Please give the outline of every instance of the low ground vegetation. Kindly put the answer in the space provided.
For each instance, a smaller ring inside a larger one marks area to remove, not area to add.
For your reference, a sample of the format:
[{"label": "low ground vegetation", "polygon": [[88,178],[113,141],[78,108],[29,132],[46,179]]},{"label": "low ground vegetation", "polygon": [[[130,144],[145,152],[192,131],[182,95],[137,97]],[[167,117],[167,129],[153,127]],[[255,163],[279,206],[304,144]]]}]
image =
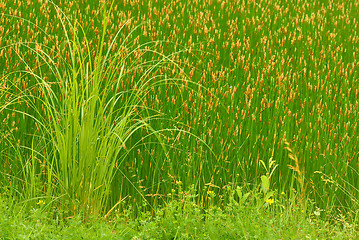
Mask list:
[{"label": "low ground vegetation", "polygon": [[83,214],[62,218],[68,214],[60,212],[65,210],[48,209],[41,201],[28,212],[18,207],[22,205],[12,204],[3,200],[1,204],[0,224],[0,233],[1,239],[129,239],[259,239],[358,239],[358,226],[348,222],[344,216],[333,218],[322,209],[317,208],[312,202],[307,202],[304,207],[296,201],[296,194],[293,189],[290,199],[285,193],[276,193],[269,199],[265,200],[263,193],[253,191],[242,195],[239,189],[229,191],[231,198],[231,202],[221,208],[215,205],[210,205],[205,208],[200,206],[195,202],[193,192],[183,192],[164,206],[148,211],[146,206],[134,219],[134,214],[131,208],[121,212],[117,211],[106,218],[94,218],[88,215],[85,219]]}]

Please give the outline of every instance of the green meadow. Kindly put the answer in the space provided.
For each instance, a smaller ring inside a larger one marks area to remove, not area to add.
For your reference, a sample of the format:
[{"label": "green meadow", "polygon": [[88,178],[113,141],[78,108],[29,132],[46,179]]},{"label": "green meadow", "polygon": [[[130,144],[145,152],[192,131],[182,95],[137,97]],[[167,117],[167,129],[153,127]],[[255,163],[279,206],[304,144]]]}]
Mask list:
[{"label": "green meadow", "polygon": [[[279,0],[243,1],[200,0],[186,1],[150,1],[128,0],[114,1],[28,0],[0,1],[0,219],[0,239],[55,238],[57,230],[75,238],[83,237],[137,239],[235,239],[244,238],[275,239],[284,238],[355,239],[359,214],[359,120],[359,2],[334,0],[294,1]],[[19,224],[28,227],[23,232],[14,226]]]}]

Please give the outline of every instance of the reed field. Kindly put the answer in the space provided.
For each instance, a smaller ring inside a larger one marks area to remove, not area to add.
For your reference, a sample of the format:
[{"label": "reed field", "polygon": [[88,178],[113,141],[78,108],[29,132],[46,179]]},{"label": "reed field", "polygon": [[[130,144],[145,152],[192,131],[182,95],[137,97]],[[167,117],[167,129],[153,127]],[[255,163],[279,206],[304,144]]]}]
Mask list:
[{"label": "reed field", "polygon": [[303,207],[310,201],[327,214],[348,214],[355,217],[358,213],[359,187],[359,101],[359,1],[319,0],[308,1],[296,0],[229,1],[209,0],[177,1],[92,1],[0,0],[0,133],[0,190],[3,196],[31,206],[37,203],[49,209],[66,209],[68,215],[84,212],[109,216],[130,206],[134,209],[153,209],[191,190],[195,202],[204,207],[210,205],[223,206],[230,203],[231,193],[237,190],[236,200],[246,191],[258,190],[265,194],[264,201],[277,201],[280,195],[289,196],[295,194],[296,204]]}]

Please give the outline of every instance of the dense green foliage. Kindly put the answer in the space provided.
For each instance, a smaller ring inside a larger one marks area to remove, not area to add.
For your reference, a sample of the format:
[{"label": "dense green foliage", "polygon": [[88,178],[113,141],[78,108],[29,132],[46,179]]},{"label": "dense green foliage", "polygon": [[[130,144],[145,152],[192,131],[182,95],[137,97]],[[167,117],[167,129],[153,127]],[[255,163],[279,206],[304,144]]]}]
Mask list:
[{"label": "dense green foliage", "polygon": [[105,1],[54,1],[60,8],[46,0],[27,1],[0,1],[0,80],[0,131],[3,137],[0,141],[0,187],[3,194],[31,207],[41,200],[47,206],[66,209],[68,215],[82,212],[106,215],[132,207],[135,216],[145,203],[148,211],[172,200],[170,195],[179,184],[186,192],[191,186],[195,192],[194,202],[200,206],[228,206],[230,199],[226,188],[245,187],[252,190],[261,183],[265,195],[275,190],[288,195],[295,189],[298,193],[295,200],[303,207],[311,198],[318,207],[336,215],[343,213],[356,217],[358,208],[359,186],[358,162],[359,74],[358,22],[359,6],[357,1],[245,1],[222,1],[202,0],[186,2],[178,1],[115,1],[112,7]]},{"label": "dense green foliage", "polygon": [[233,192],[235,197],[222,209],[212,205],[204,209],[196,204],[190,192],[183,193],[154,212],[142,211],[136,219],[132,218],[133,213],[131,209],[121,212],[116,212],[107,219],[87,217],[84,222],[84,216],[80,214],[61,220],[61,215],[66,214],[60,210],[48,209],[41,202],[29,211],[19,209],[5,201],[0,202],[0,239],[133,239],[248,239],[358,239],[357,226],[348,223],[343,217],[330,222],[322,220],[320,216],[323,210],[314,207],[310,203],[305,210],[295,203],[295,193],[292,199],[276,193],[274,203],[263,205],[263,195],[259,192],[249,192],[247,199],[239,198],[237,193]]}]

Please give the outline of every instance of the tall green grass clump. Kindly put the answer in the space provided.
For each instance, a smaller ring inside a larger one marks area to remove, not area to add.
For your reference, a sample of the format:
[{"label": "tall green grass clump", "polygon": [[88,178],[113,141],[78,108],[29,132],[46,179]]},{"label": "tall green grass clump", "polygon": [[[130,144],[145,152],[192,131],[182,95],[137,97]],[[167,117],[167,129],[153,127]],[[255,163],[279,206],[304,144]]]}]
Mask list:
[{"label": "tall green grass clump", "polygon": [[[11,178],[10,182],[18,182],[9,186],[26,201],[33,200],[39,203],[64,207],[71,212],[83,211],[87,213],[96,214],[104,213],[121,202],[121,198],[113,200],[111,192],[121,192],[121,184],[114,186],[114,177],[122,173],[126,179],[126,172],[119,171],[119,166],[127,159],[129,152],[139,145],[156,138],[162,149],[167,149],[160,136],[167,129],[156,130],[151,127],[151,121],[158,121],[162,118],[159,113],[146,106],[144,99],[152,87],[172,80],[156,73],[157,70],[167,64],[176,67],[170,56],[165,56],[152,49],[150,43],[134,47],[128,39],[117,39],[128,24],[123,25],[112,40],[108,39],[108,25],[112,6],[108,9],[103,5],[103,25],[97,45],[87,38],[86,32],[76,20],[74,25],[61,9],[50,1],[55,9],[64,32],[65,40],[57,45],[55,49],[59,54],[51,55],[52,47],[38,42],[18,42],[10,47],[14,48],[24,70],[11,73],[5,77],[13,75],[32,82],[31,89],[23,90],[14,85],[12,88],[20,100],[15,102],[8,97],[6,98],[7,104],[13,106],[12,112],[23,116],[26,120],[35,123],[25,137],[30,139],[27,144],[13,144],[9,137],[8,142],[12,144],[11,149],[12,154],[6,157],[12,161],[2,161],[6,169],[2,172]],[[158,56],[157,60],[143,61],[139,63],[136,59],[145,57],[146,53]],[[141,76],[134,82],[128,81],[132,75],[140,72]],[[29,60],[28,54],[35,57]],[[15,165],[18,167],[13,171]]]}]

